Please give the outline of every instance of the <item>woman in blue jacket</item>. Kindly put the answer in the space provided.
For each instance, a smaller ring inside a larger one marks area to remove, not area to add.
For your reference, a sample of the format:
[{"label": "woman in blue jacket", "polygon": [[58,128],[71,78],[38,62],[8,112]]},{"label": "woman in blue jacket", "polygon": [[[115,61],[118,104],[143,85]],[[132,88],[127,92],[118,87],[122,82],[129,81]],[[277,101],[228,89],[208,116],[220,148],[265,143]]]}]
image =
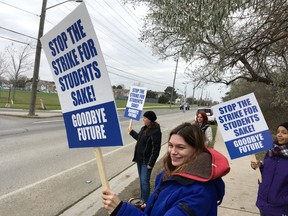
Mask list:
[{"label": "woman in blue jacket", "polygon": [[259,184],[258,195],[256,205],[259,208],[261,216],[288,216],[288,121],[278,126],[276,138],[275,142],[272,149],[268,151],[264,159],[264,165],[259,161],[251,161],[251,167],[255,170],[258,166],[262,174],[262,183]]},{"label": "woman in blue jacket", "polygon": [[205,140],[205,136],[197,124],[183,123],[171,131],[168,143],[168,152],[164,159],[164,170],[157,176],[154,191],[149,198],[144,211],[137,208],[126,202],[122,202],[115,193],[108,189],[104,189],[102,196],[104,206],[112,216],[190,216],[217,216],[217,207],[222,201],[224,194],[224,183],[221,177],[228,173],[230,169],[227,159],[221,154],[215,150],[206,148],[204,144]]}]

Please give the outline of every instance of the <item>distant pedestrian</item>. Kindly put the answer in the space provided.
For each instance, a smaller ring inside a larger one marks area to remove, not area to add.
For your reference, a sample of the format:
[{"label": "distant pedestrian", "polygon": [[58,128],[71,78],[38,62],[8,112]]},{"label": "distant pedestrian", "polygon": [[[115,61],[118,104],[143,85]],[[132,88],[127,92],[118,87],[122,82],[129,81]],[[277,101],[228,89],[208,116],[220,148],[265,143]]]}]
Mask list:
[{"label": "distant pedestrian", "polygon": [[264,160],[264,164],[260,161],[251,161],[251,166],[254,170],[259,167],[262,174],[262,181],[259,185],[258,194],[256,205],[259,208],[261,216],[288,216],[288,122],[279,125],[277,129],[276,139],[273,145],[273,148],[267,151]]},{"label": "distant pedestrian", "polygon": [[221,177],[227,174],[230,169],[228,161],[224,156],[215,150],[204,146],[205,137],[198,125],[187,123],[183,123],[171,131],[168,141],[168,150],[164,160],[164,168],[157,176],[154,191],[149,198],[143,213],[139,208],[137,208],[126,202],[122,202],[115,193],[108,189],[104,189],[102,196],[104,206],[112,216],[186,216],[190,215],[199,216],[217,216],[217,206],[221,204],[225,190],[225,186]]},{"label": "distant pedestrian", "polygon": [[137,163],[137,167],[139,176],[140,184],[141,198],[146,202],[150,194],[150,179],[152,170],[160,153],[162,136],[160,125],[156,122],[157,118],[156,114],[152,111],[146,111],[143,115],[143,121],[144,125],[138,133],[131,128],[127,128],[129,133],[137,142],[135,148],[134,154],[133,161]]},{"label": "distant pedestrian", "polygon": [[207,114],[205,112],[201,111],[201,113],[200,111],[196,117],[196,119],[195,123],[200,126],[200,127],[202,131],[205,135],[206,137],[205,146],[209,146],[207,145],[212,144],[213,140],[212,129],[209,124]]}]

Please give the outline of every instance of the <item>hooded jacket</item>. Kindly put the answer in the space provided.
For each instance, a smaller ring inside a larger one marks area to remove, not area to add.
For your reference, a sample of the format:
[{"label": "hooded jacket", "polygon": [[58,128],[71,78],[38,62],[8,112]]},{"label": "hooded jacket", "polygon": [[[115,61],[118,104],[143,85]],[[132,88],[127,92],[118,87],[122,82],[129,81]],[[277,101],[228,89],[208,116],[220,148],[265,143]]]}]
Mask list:
[{"label": "hooded jacket", "polygon": [[264,165],[261,166],[260,169],[262,173],[262,183],[259,184],[258,197],[257,196],[256,206],[264,213],[270,216],[288,216],[288,158],[277,156],[269,156],[267,153],[264,160]]},{"label": "hooded jacket", "polygon": [[143,126],[139,132],[139,133],[133,130],[129,133],[137,142],[135,147],[134,156],[132,161],[139,163],[148,165],[151,167],[153,167],[159,155],[161,147],[161,143],[162,135],[161,131],[160,126],[157,122],[154,122],[153,127],[151,127]]},{"label": "hooded jacket", "polygon": [[149,198],[144,212],[133,206],[125,202],[122,205],[117,214],[117,216],[217,216],[217,205],[219,205],[224,197],[225,187],[224,183],[221,177],[227,174],[230,170],[230,169],[227,159],[220,153],[212,149],[207,149],[203,152],[181,172],[169,177],[167,180],[163,181],[164,170],[156,177],[155,190]]}]

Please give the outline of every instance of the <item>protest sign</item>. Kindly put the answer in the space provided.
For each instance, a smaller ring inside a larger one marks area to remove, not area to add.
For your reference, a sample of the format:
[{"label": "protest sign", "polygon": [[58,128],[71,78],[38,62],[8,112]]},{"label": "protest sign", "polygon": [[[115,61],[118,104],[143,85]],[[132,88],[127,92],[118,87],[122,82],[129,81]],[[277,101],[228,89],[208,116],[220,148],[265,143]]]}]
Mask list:
[{"label": "protest sign", "polygon": [[256,99],[254,93],[253,93],[213,106],[212,108],[218,124],[218,127],[220,130],[224,140],[231,159],[233,159],[270,149],[273,142],[273,140],[263,115]]},{"label": "protest sign", "polygon": [[141,117],[142,111],[144,106],[147,90],[147,89],[142,87],[132,86],[130,89],[129,95],[125,111],[124,116],[125,117],[135,120],[139,121]]},{"label": "protest sign", "polygon": [[71,13],[56,26],[40,39],[51,69],[57,90],[62,110],[65,123],[68,142],[70,148],[89,147],[112,146],[123,145],[121,132],[115,103],[110,81],[100,46],[85,4],[83,3]]}]

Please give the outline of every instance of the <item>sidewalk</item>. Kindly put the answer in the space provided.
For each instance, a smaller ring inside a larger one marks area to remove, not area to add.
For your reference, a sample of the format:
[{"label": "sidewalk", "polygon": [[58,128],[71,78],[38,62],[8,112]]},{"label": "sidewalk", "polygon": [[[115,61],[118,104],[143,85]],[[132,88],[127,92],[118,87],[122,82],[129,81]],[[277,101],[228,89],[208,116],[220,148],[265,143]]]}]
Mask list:
[{"label": "sidewalk", "polygon": [[46,118],[57,117],[62,116],[62,111],[60,110],[36,110],[35,115],[35,116],[28,116],[29,110],[25,109],[26,110],[21,109],[5,108],[0,108],[0,115],[10,116],[14,116],[28,118]]},{"label": "sidewalk", "polygon": [[219,129],[217,132],[216,138],[214,148],[226,156],[228,159],[231,169],[230,173],[223,177],[226,186],[225,191],[225,195],[222,204],[218,208],[218,216],[251,216],[260,215],[259,211],[255,204],[257,196],[258,188],[258,180],[256,172],[250,167],[250,162],[252,159],[248,156],[243,157],[232,160],[230,158],[221,134]]}]

